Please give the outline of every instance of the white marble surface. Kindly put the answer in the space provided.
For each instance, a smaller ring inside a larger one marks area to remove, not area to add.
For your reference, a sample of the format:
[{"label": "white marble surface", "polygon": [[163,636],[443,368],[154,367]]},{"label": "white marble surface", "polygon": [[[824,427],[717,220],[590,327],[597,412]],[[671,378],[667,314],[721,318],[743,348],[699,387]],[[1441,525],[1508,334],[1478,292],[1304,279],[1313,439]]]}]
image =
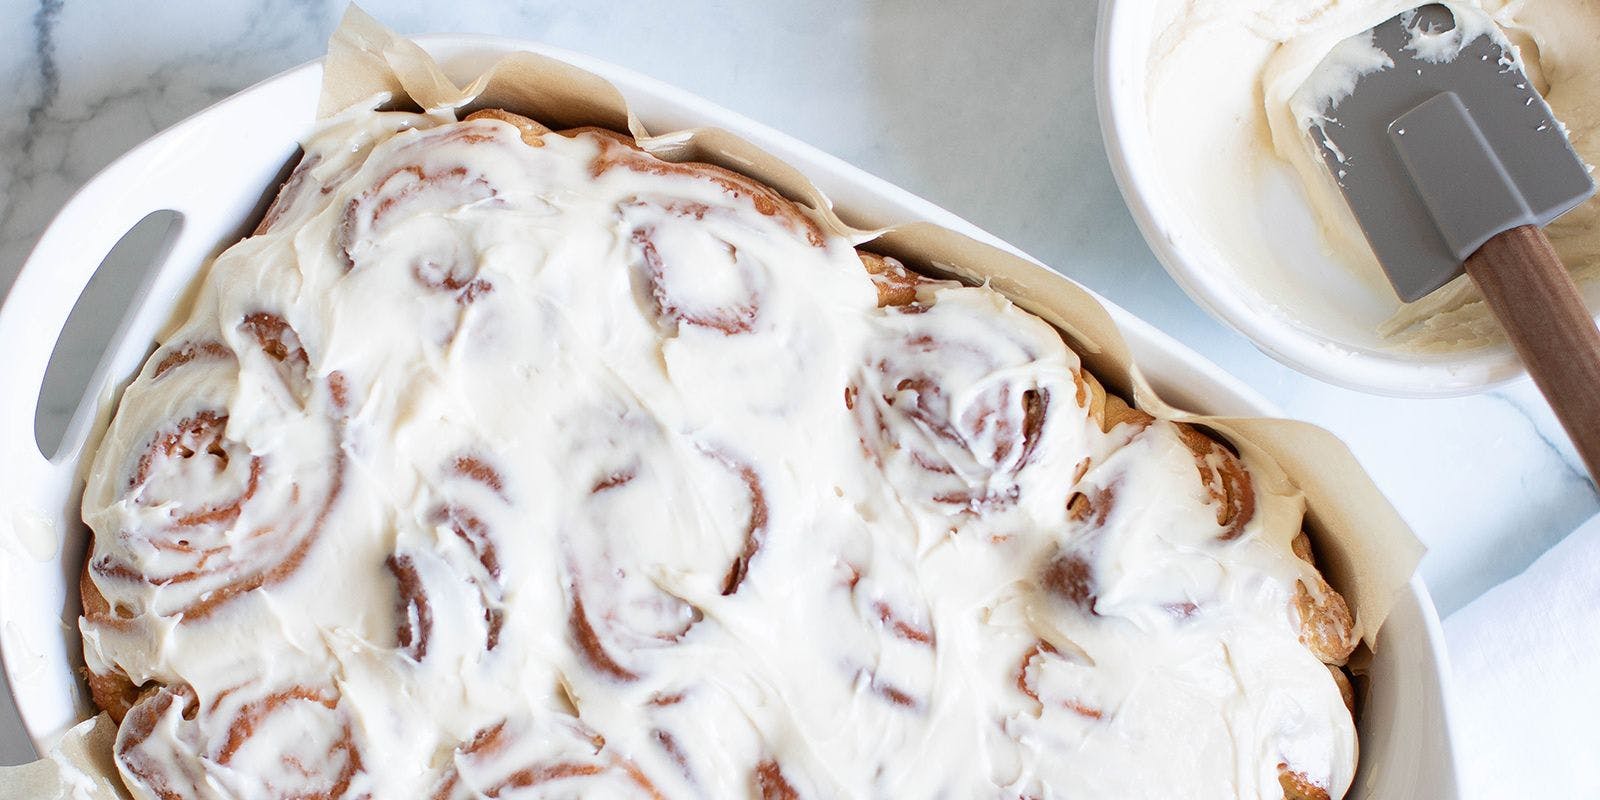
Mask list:
[{"label": "white marble surface", "polygon": [[[364,7],[400,32],[463,31],[527,37],[614,61],[690,90],[818,146],[963,215],[1137,313],[1242,378],[1293,416],[1319,423],[1343,437],[1431,550],[1421,569],[1444,615],[1516,573],[1600,508],[1600,502],[1548,407],[1529,382],[1470,398],[1424,401],[1377,398],[1328,386],[1278,365],[1198,309],[1161,269],[1139,235],[1112,180],[1097,126],[1092,82],[1093,0],[990,0],[984,3],[916,0],[681,0],[677,3],[461,0],[451,3],[369,0]],[[320,55],[344,0],[200,0],[161,2],[3,1],[0,10],[0,137],[0,291],[7,287],[42,228],[76,188],[114,158],[151,134],[266,76]],[[24,757],[17,735],[0,729],[0,764]]]}]

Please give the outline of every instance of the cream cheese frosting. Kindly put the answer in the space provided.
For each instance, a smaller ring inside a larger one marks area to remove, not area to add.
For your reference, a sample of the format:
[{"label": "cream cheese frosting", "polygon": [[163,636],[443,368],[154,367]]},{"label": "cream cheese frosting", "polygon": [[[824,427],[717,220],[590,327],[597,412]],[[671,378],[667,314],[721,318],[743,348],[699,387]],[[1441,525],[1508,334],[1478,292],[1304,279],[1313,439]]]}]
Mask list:
[{"label": "cream cheese frosting", "polygon": [[[1314,128],[1317,105],[1350,90],[1360,73],[1382,68],[1382,54],[1351,40],[1377,24],[1418,4],[1397,0],[1164,0],[1156,4],[1144,92],[1147,123],[1166,186],[1195,226],[1208,268],[1227,271],[1257,306],[1290,323],[1332,334],[1351,348],[1437,354],[1482,348],[1505,338],[1474,287],[1464,277],[1414,304],[1398,302],[1320,155]],[[1418,37],[1445,61],[1459,48],[1461,34],[1503,36],[1587,163],[1600,163],[1600,57],[1592,44],[1600,37],[1600,6],[1581,0],[1458,0],[1446,3],[1460,22],[1458,34]],[[1600,274],[1600,202],[1592,199],[1548,227],[1553,244],[1581,284]],[[1331,70],[1316,70],[1332,54]]]},{"label": "cream cheese frosting", "polygon": [[129,683],[115,757],[135,798],[418,797],[1285,797],[1285,779],[1338,798],[1353,780],[1357,737],[1337,678],[1317,655],[1311,610],[1340,600],[1296,550],[1299,497],[1253,482],[1239,457],[1191,428],[1129,412],[1113,418],[1059,333],[988,288],[918,280],[914,302],[884,307],[850,239],[737,175],[662,163],[609,133],[542,134],[497,120],[366,112],[335,119],[317,133],[258,232],[216,258],[186,319],[128,388],[91,469],[82,512],[97,536],[85,573],[84,652],[91,675]]}]

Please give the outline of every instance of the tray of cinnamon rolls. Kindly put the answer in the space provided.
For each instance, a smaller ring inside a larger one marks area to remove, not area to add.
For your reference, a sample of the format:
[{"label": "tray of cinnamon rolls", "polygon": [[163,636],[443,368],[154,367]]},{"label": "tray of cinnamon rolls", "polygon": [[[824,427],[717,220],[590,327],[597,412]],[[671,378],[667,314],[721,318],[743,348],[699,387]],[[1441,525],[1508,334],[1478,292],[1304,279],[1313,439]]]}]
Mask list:
[{"label": "tray of cinnamon rolls", "polygon": [[[104,784],[133,799],[308,798],[1373,797],[1435,778],[1394,768],[1438,692],[1437,622],[1412,572],[1415,548],[1380,495],[1326,433],[1251,416],[1263,410],[1195,356],[962,222],[763,128],[616,69],[509,41],[399,40],[356,19],[329,57],[237,96],[128,158],[191,161],[192,187],[158,198],[91,187],[75,206],[194,208],[197,220],[128,319],[63,454],[47,461],[5,432],[23,490],[3,501],[14,526],[60,537],[8,561],[0,644],[14,695],[40,749],[91,730]],[[31,261],[0,315],[0,341],[50,301]],[[208,155],[179,147],[272,103],[284,114]],[[465,90],[444,79],[454,58],[476,65]],[[241,167],[224,176],[203,173],[226,156]]]}]

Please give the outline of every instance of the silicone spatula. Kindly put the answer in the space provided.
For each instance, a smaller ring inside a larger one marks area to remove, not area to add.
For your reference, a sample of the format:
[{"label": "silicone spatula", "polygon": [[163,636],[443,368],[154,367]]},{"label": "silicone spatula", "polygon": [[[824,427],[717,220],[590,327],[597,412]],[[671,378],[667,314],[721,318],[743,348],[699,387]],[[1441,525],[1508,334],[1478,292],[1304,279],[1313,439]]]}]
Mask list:
[{"label": "silicone spatula", "polygon": [[[1367,68],[1313,130],[1326,162],[1398,296],[1411,303],[1466,272],[1479,288],[1525,365],[1571,437],[1591,476],[1600,482],[1600,332],[1541,228],[1592,195],[1596,186],[1555,118],[1499,35],[1484,21],[1458,20],[1442,5],[1429,5],[1397,16],[1348,42],[1365,54]],[[1351,69],[1336,53],[1316,68],[1321,72]],[[1370,72],[1386,55],[1390,65]]]}]

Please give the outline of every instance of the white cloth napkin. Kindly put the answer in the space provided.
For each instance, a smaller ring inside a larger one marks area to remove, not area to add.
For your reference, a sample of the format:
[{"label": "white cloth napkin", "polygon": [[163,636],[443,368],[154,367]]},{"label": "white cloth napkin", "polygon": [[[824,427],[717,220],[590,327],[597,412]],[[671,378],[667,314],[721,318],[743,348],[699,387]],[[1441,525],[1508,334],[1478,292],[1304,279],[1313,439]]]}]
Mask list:
[{"label": "white cloth napkin", "polygon": [[1524,798],[1600,798],[1600,518],[1595,516],[1550,550],[1520,575],[1492,589],[1450,617],[1443,623],[1454,668],[1453,724],[1464,800],[1520,800]]}]

